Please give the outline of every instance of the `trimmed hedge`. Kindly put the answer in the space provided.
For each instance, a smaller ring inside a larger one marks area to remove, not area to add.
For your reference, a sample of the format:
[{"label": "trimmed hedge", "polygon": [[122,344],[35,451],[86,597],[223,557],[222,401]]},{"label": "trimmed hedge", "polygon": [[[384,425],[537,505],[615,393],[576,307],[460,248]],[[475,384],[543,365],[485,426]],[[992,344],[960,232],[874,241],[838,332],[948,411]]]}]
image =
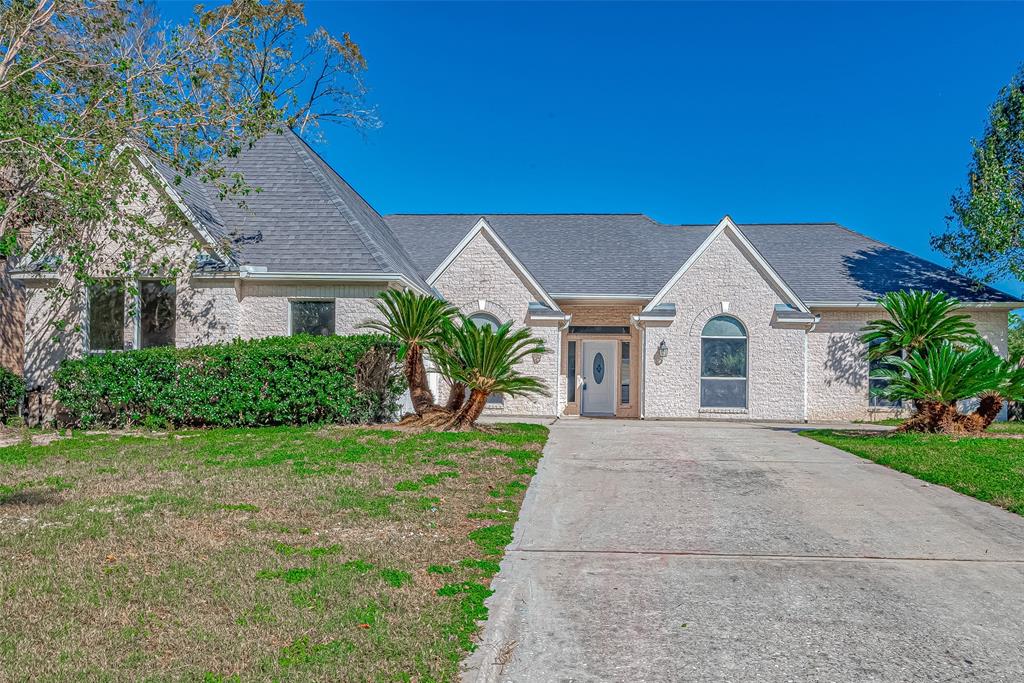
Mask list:
[{"label": "trimmed hedge", "polygon": [[18,416],[24,398],[26,386],[23,378],[8,369],[0,367],[0,425],[4,424],[11,418]]},{"label": "trimmed hedge", "polygon": [[316,423],[361,423],[387,418],[397,411],[399,396],[405,384],[391,371],[376,390],[357,390],[357,364],[372,350],[371,357],[394,358],[398,346],[379,335],[274,337],[181,349],[165,347],[115,353],[99,354],[63,362],[54,376],[58,386],[55,394],[69,423],[84,427],[96,425],[125,426],[139,423],[150,426],[236,427]]}]

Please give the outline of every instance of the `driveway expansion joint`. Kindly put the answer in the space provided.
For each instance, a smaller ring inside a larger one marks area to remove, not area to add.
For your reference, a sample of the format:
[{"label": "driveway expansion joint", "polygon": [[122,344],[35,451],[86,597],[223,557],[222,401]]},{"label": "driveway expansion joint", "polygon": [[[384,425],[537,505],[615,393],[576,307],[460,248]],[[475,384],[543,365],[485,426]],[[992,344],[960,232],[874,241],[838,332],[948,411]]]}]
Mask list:
[{"label": "driveway expansion joint", "polygon": [[838,555],[803,555],[760,553],[721,553],[691,550],[677,551],[629,550],[623,549],[568,549],[546,548],[508,548],[507,553],[566,555],[574,554],[591,555],[674,557],[687,557],[703,559],[740,560],[748,559],[757,560],[801,561],[868,562],[929,562],[991,564],[1024,565],[1024,558],[1014,559],[965,558],[961,557],[887,556],[857,555],[846,556]]}]

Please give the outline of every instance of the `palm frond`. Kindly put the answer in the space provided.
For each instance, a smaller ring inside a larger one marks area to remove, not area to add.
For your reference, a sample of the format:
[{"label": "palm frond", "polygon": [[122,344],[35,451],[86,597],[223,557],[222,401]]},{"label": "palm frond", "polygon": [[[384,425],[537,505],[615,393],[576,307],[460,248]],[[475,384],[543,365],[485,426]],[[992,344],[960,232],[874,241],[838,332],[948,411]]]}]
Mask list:
[{"label": "palm frond", "polygon": [[373,302],[381,316],[380,319],[366,321],[359,327],[380,332],[405,345],[415,345],[426,348],[436,343],[442,338],[444,322],[457,313],[457,309],[446,302],[431,296],[422,295],[412,291],[385,290]]},{"label": "palm frond", "polygon": [[528,329],[511,330],[511,323],[506,323],[495,330],[488,326],[477,326],[465,316],[459,316],[460,325],[446,325],[444,342],[433,349],[432,356],[443,374],[452,380],[464,384],[470,389],[513,396],[522,395],[548,395],[548,388],[542,380],[523,374],[516,366],[528,356],[546,353],[543,341],[531,335]]},{"label": "palm frond", "polygon": [[876,389],[875,393],[891,400],[905,400],[935,402],[949,405],[961,400],[975,397],[990,392],[1000,392],[1007,382],[1006,362],[985,345],[978,345],[966,350],[959,348],[952,342],[945,340],[940,343],[930,346],[926,352],[922,349],[912,351],[906,359],[898,356],[890,356],[883,359],[887,368],[877,372],[872,376],[887,380],[887,385]]},{"label": "palm frond", "polygon": [[956,312],[962,307],[959,301],[943,293],[913,290],[886,293],[878,302],[888,314],[889,318],[869,321],[861,338],[863,343],[869,345],[869,356],[874,359],[922,350],[945,341],[966,347],[975,346],[980,339],[975,326],[968,315]]}]

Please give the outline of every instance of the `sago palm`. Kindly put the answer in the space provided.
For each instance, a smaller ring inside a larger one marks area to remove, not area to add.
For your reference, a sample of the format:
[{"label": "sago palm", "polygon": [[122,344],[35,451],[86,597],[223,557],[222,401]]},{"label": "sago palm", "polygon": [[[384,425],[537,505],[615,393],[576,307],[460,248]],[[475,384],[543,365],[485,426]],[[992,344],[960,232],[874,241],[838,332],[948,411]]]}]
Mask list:
[{"label": "sago palm", "polygon": [[404,358],[404,372],[408,383],[414,411],[421,416],[435,407],[433,395],[429,388],[424,361],[424,354],[442,341],[444,333],[444,325],[458,310],[440,299],[410,291],[386,290],[373,302],[383,319],[364,322],[361,327],[381,332],[400,343],[399,358]]},{"label": "sago palm", "polygon": [[928,347],[945,342],[965,346],[975,346],[979,338],[975,326],[966,314],[956,312],[962,307],[958,300],[940,292],[908,290],[888,293],[879,299],[879,303],[888,314],[890,319],[869,320],[861,340],[869,346],[870,356],[875,359],[918,351],[926,354]]},{"label": "sago palm", "polygon": [[529,395],[548,395],[547,387],[540,379],[523,374],[516,365],[530,355],[546,353],[543,341],[530,335],[529,329],[511,330],[511,323],[506,323],[495,330],[486,325],[478,326],[464,316],[460,316],[459,324],[451,326],[447,347],[435,357],[441,371],[454,382],[464,384],[470,391],[470,395],[453,417],[447,428],[464,429],[472,426],[481,415],[490,394],[499,393],[510,396]]},{"label": "sago palm", "polygon": [[964,350],[948,340],[913,351],[905,358],[891,356],[884,359],[888,368],[878,371],[876,376],[889,382],[875,392],[891,400],[915,401],[919,413],[901,427],[906,430],[937,431],[980,431],[987,426],[978,414],[967,416],[958,412],[957,403],[962,400],[996,394],[1004,390],[1007,384],[1006,363],[986,345],[980,344]]}]

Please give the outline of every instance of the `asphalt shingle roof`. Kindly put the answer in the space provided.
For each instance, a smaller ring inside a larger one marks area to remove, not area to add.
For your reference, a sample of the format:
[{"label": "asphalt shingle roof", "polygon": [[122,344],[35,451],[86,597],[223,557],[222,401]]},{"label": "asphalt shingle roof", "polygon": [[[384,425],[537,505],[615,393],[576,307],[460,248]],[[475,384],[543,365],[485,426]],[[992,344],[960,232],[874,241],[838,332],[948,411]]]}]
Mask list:
[{"label": "asphalt shingle roof", "polygon": [[[639,214],[595,215],[483,214],[484,218],[537,280],[550,294],[627,295],[652,298],[714,229],[715,225],[665,225]],[[977,283],[948,269],[845,228],[837,223],[807,224],[745,224],[737,227],[803,301],[856,303],[872,301],[888,291],[911,288],[944,291],[963,300],[979,302],[1016,301],[1014,297]],[[399,214],[384,216],[387,223],[406,247],[424,278],[429,275],[477,222],[481,214],[454,214],[432,215]]]},{"label": "asphalt shingle roof", "polygon": [[[187,205],[200,216],[211,215],[216,220],[199,218],[217,239],[226,241],[235,260],[241,265],[263,266],[272,272],[301,273],[403,274],[423,289],[429,290],[409,257],[380,216],[353,188],[336,173],[297,135],[287,129],[282,133],[267,136],[226,165],[229,172],[240,172],[248,185],[259,190],[242,197],[216,198],[216,189],[187,178],[175,187]],[[164,166],[157,168],[173,186],[173,174]]]},{"label": "asphalt shingle roof", "polygon": [[[241,172],[249,186],[261,189],[244,197],[242,206],[237,197],[217,198],[216,189],[185,177],[176,184],[173,170],[150,159],[214,239],[228,245],[228,251],[240,265],[262,266],[273,272],[344,274],[402,274],[425,290],[427,278],[481,218],[481,214],[398,214],[383,218],[298,135],[288,130],[267,136],[230,162],[228,170]],[[665,225],[640,214],[483,214],[490,225],[549,294],[624,295],[652,298],[714,229],[714,225]],[[944,291],[963,300],[981,302],[1012,301],[1016,299],[928,261],[833,223],[805,224],[746,224],[737,226],[789,286],[806,302],[869,302],[888,291],[910,288]]]}]

